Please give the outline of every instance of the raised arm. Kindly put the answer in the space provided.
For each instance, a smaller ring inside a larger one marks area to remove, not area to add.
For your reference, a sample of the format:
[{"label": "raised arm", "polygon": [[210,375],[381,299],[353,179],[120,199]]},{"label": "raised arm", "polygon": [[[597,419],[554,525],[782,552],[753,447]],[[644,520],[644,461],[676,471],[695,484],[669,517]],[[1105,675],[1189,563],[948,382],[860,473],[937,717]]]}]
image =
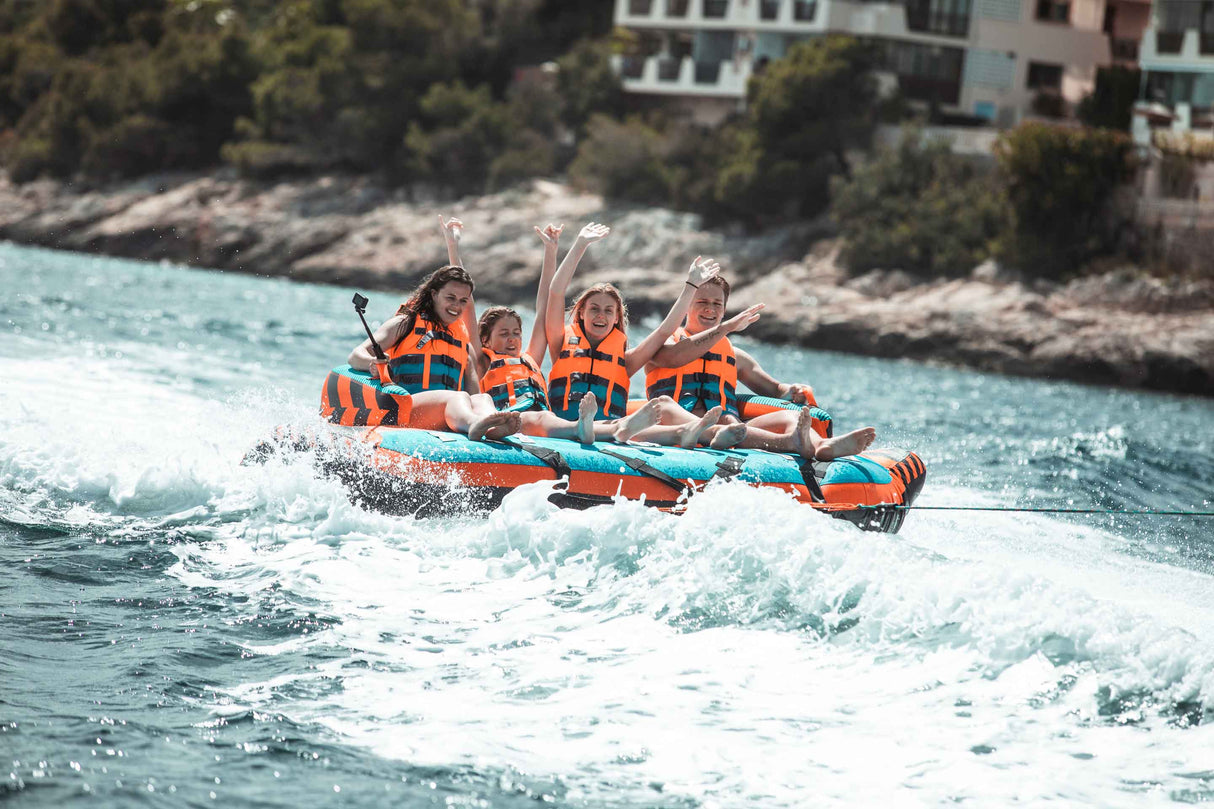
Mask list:
[{"label": "raised arm", "polygon": [[703,356],[719,341],[730,334],[742,331],[759,319],[761,311],[766,305],[762,303],[753,305],[734,317],[719,324],[714,328],[673,343],[667,342],[661,346],[650,361],[652,365],[662,368],[678,368]]},{"label": "raised arm", "polygon": [[577,266],[589,245],[607,236],[611,232],[609,227],[594,223],[588,223],[578,234],[573,245],[557,269],[553,277],[545,310],[545,329],[549,352],[554,363],[557,358],[563,343],[564,327],[564,309],[567,290]]},{"label": "raised arm", "polygon": [[484,356],[479,337],[479,326],[476,315],[475,298],[471,296],[467,305],[461,314],[461,318],[467,330],[469,337],[468,353],[469,357],[469,366],[464,379],[464,389],[471,395],[475,395],[481,392],[479,380],[484,362]]},{"label": "raised arm", "polygon": [[551,283],[556,269],[556,262],[559,246],[559,237],[563,229],[563,225],[554,225],[550,223],[544,228],[534,227],[544,246],[544,252],[540,279],[537,288],[535,308],[536,313],[527,353],[536,363],[542,364],[547,346],[546,315]]},{"label": "raised arm", "polygon": [[448,254],[448,264],[455,266],[463,266],[460,259],[458,244],[462,234],[463,224],[460,219],[453,217],[447,221],[441,213],[439,217],[440,229],[443,235]]},{"label": "raised arm", "polygon": [[635,374],[649,362],[682,322],[689,308],[694,295],[700,284],[719,273],[720,267],[715,261],[697,256],[689,268],[686,280],[675,303],[661,324],[635,347],[628,350],[625,356],[626,370],[629,376]]},{"label": "raised arm", "polygon": [[[470,298],[469,302],[461,314],[461,318],[469,334],[469,367],[464,380],[464,390],[473,395],[479,393],[479,383],[483,354],[479,340],[479,332],[474,298]],[[462,266],[458,245],[462,235],[463,223],[457,218],[446,219],[440,214],[438,218],[448,253],[448,264],[455,266]]]},{"label": "raised arm", "polygon": [[754,358],[742,350],[734,348],[737,365],[738,379],[756,394],[782,399],[803,405],[807,404],[812,405],[816,404],[813,390],[809,385],[800,383],[781,383],[764,370]]}]

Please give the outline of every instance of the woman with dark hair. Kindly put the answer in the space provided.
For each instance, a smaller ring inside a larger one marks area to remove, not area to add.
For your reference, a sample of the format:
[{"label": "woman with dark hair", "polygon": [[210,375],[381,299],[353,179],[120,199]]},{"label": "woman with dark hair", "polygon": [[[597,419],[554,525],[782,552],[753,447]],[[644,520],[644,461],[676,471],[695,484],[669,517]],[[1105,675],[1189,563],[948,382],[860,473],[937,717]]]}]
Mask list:
[{"label": "woman with dark hair", "polygon": [[[353,350],[348,361],[353,368],[371,372],[373,376],[386,376],[412,394],[411,426],[427,429],[446,429],[467,434],[472,440],[499,439],[519,431],[522,421],[517,413],[498,412],[489,396],[480,392],[479,380],[471,358],[480,352],[475,328],[473,298],[474,283],[468,273],[455,261],[432,272],[393,316],[379,326],[373,336],[388,357],[382,363],[373,355],[369,338]],[[439,218],[448,241],[449,257],[458,258],[452,247],[461,223],[456,218],[446,222]]]}]

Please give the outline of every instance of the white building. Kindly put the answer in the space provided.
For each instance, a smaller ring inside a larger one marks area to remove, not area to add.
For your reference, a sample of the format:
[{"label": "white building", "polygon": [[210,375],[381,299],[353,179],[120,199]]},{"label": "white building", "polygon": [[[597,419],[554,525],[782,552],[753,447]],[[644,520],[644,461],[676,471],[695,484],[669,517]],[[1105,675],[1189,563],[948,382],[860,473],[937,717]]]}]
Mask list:
[{"label": "white building", "polygon": [[907,99],[936,106],[943,112],[980,118],[1007,127],[1034,113],[1064,115],[1093,87],[1097,68],[1112,63],[1115,49],[1122,60],[1132,60],[1134,35],[1146,22],[1149,0],[747,0],[616,0],[615,23],[638,36],[638,52],[617,61],[625,88],[630,92],[671,97],[704,122],[715,121],[744,104],[748,78],[768,60],[780,58],[794,42],[829,32],[847,33],[879,43],[886,80],[897,85]]},{"label": "white building", "polygon": [[1155,8],[1140,47],[1140,66],[1143,72],[1143,101],[1136,106],[1134,122],[1135,139],[1142,143],[1149,142],[1151,128],[1163,127],[1179,133],[1191,132],[1200,136],[1214,138],[1214,3],[1208,0],[1161,0]]}]

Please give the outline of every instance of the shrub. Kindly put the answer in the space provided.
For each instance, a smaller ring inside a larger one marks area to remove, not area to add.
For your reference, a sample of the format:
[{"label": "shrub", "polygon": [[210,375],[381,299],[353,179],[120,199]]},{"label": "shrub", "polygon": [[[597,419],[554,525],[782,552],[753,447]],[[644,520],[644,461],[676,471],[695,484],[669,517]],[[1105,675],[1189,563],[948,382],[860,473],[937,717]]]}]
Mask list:
[{"label": "shrub", "polygon": [[954,155],[947,143],[937,141],[924,144],[920,130],[906,129],[897,147],[879,150],[873,159],[859,167],[850,180],[835,179],[832,197],[832,213],[846,241],[844,258],[852,270],[861,271],[876,268],[899,268],[924,274],[962,276],[991,255],[1001,229],[1007,220],[1006,199],[992,176],[995,171],[971,158]]},{"label": "shrub", "polygon": [[609,197],[653,204],[663,204],[670,198],[671,184],[663,154],[665,146],[662,134],[636,117],[620,122],[603,115],[594,115],[588,122],[587,135],[579,147],[577,156],[569,168],[569,177],[576,184]]},{"label": "shrub", "polygon": [[256,140],[250,140],[237,143],[225,144],[220,151],[223,161],[235,167],[242,176],[261,179],[272,179],[308,173],[318,168],[315,158],[310,152],[294,145]]},{"label": "shrub", "polygon": [[1126,135],[1108,130],[1079,129],[1029,122],[1001,135],[994,148],[1010,204],[1012,224],[998,248],[1002,258],[1027,273],[1045,276],[1062,276],[1076,272],[1087,260],[1113,250],[1121,223],[1113,205],[1116,192],[1132,177],[1135,168],[1131,142]]},{"label": "shrub", "polygon": [[124,119],[114,126],[104,129],[93,136],[81,162],[82,170],[95,177],[134,177],[146,172],[149,166],[164,166],[172,163],[172,156],[177,140],[171,127],[163,121],[139,114]]},{"label": "shrub", "polygon": [[1094,91],[1080,102],[1077,113],[1081,121],[1092,127],[1129,131],[1131,123],[1133,106],[1139,95],[1141,86],[1141,72],[1136,69],[1115,65],[1098,68]]}]

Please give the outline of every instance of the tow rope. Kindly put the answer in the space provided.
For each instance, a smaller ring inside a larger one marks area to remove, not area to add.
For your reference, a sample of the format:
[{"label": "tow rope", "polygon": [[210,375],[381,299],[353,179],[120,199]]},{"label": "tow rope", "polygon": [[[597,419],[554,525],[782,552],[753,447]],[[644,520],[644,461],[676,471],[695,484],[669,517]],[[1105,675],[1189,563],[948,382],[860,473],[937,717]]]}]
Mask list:
[{"label": "tow rope", "polygon": [[[954,511],[974,511],[1026,513],[1091,514],[1129,516],[1165,516],[1214,517],[1214,511],[1133,510],[1123,509],[1060,508],[1048,507],[1008,507],[988,506],[872,505],[848,504],[841,507],[845,509],[891,509],[903,511],[915,510]],[[839,504],[830,504],[833,508]]]}]

